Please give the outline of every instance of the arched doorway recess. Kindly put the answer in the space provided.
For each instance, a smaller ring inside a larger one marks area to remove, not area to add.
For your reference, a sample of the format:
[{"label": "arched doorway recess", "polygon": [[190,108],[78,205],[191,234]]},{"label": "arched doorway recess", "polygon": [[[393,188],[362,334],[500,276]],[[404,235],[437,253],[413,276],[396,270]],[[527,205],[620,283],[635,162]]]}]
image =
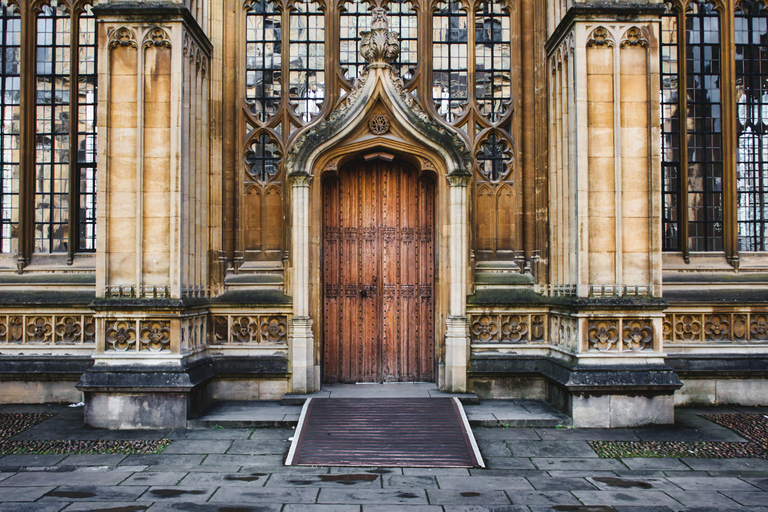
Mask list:
[{"label": "arched doorway recess", "polygon": [[[466,311],[468,245],[467,186],[472,173],[473,159],[466,142],[456,129],[436,122],[419,106],[391,65],[399,50],[396,33],[389,32],[385,10],[378,8],[373,10],[372,31],[362,33],[362,52],[369,64],[350,92],[325,121],[305,127],[288,150],[285,165],[291,185],[291,283],[293,310],[289,333],[289,353],[291,360],[291,390],[296,394],[320,389],[324,347],[321,334],[326,334],[323,283],[323,186],[326,176],[336,175],[343,179],[346,164],[360,159],[411,162],[414,172],[426,171],[434,176],[434,253],[440,264],[435,264],[434,289],[434,320],[430,324],[420,323],[433,332],[438,372],[426,377],[437,380],[442,389],[459,392],[466,391],[469,354],[469,336]],[[358,300],[365,286],[374,286],[359,279],[354,285]],[[364,380],[375,380],[372,369]],[[387,380],[386,370],[381,370],[380,379]]]}]

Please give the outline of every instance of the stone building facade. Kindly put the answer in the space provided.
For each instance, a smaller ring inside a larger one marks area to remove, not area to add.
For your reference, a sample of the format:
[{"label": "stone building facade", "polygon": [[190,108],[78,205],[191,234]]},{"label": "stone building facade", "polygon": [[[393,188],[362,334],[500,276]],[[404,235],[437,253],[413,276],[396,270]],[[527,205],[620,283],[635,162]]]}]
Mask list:
[{"label": "stone building facade", "polygon": [[0,151],[0,402],[11,403],[85,401],[87,423],[108,428],[179,426],[213,400],[280,399],[285,393],[307,394],[333,382],[435,381],[444,391],[477,393],[481,398],[544,398],[570,414],[578,427],[614,427],[673,422],[674,406],[698,404],[763,404],[768,402],[768,141],[761,131],[768,123],[768,14],[760,1],[574,2],[570,0],[191,0],[159,2],[112,0],[8,0],[2,7],[2,135]]}]

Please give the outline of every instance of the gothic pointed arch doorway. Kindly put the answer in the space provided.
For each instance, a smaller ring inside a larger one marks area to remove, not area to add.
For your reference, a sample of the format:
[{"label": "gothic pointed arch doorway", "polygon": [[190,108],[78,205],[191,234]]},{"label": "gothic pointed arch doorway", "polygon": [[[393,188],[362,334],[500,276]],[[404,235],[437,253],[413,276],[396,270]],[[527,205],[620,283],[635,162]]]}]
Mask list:
[{"label": "gothic pointed arch doorway", "polygon": [[368,161],[360,159],[346,164],[336,175],[323,180],[323,311],[324,319],[323,380],[328,383],[422,381],[434,381],[434,272],[435,183],[430,176],[422,175],[411,165],[401,160],[388,161],[380,159]]}]

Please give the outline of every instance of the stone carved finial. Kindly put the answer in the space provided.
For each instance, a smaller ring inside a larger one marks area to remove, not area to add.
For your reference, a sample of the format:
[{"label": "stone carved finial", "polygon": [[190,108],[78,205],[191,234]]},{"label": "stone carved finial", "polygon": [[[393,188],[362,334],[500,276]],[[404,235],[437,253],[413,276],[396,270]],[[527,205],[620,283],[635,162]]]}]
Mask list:
[{"label": "stone carved finial", "polygon": [[379,7],[373,9],[372,16],[371,27],[370,31],[361,32],[361,56],[368,62],[369,66],[376,67],[388,65],[398,57],[400,50],[399,37],[398,33],[389,31],[388,20],[386,13],[386,9]]}]

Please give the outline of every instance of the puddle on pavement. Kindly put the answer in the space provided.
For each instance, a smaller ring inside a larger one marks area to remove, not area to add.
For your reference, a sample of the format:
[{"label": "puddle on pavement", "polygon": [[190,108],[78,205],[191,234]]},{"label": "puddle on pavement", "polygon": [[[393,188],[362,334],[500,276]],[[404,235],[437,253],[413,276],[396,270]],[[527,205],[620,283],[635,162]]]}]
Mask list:
[{"label": "puddle on pavement", "polygon": [[201,490],[193,490],[167,489],[154,489],[149,492],[156,496],[161,497],[168,498],[181,496],[187,494],[195,494],[197,495],[205,493]]},{"label": "puddle on pavement", "polygon": [[555,505],[552,510],[559,512],[618,512],[615,508],[608,506],[601,506],[559,505]]},{"label": "puddle on pavement", "polygon": [[91,492],[71,491],[51,491],[46,494],[46,496],[68,498],[75,499],[90,498],[96,496],[96,494]]},{"label": "puddle on pavement", "polygon": [[628,480],[620,478],[614,477],[595,477],[592,479],[598,482],[603,483],[612,487],[625,488],[634,488],[649,489],[653,487],[650,483],[644,481]]},{"label": "puddle on pavement", "polygon": [[259,480],[262,477],[268,475],[265,473],[252,473],[249,475],[226,475],[224,478],[229,481],[238,481],[251,482]]},{"label": "puddle on pavement", "polygon": [[477,497],[481,495],[481,493],[477,492],[461,492],[460,495],[464,497]]},{"label": "puddle on pavement", "polygon": [[345,485],[353,485],[359,482],[370,482],[378,479],[378,475],[374,474],[334,474],[330,475],[319,475],[320,480],[323,482],[333,482]]},{"label": "puddle on pavement", "polygon": [[146,510],[149,506],[138,505],[134,506],[126,506],[106,508],[93,509],[89,512],[142,512]]}]

